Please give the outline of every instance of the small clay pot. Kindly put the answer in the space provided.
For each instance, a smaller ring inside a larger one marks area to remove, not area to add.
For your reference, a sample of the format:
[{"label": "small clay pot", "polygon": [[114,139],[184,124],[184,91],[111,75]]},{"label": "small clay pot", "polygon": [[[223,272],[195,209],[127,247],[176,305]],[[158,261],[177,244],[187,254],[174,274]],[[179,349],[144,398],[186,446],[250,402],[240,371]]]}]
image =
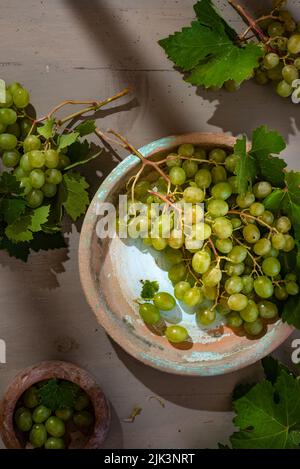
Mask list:
[{"label": "small clay pot", "polygon": [[110,408],[105,396],[99,386],[89,373],[75,365],[64,361],[45,361],[29,367],[19,373],[14,379],[7,389],[5,394],[0,404],[0,434],[7,449],[21,449],[23,447],[15,431],[14,422],[14,413],[16,405],[23,393],[33,385],[41,381],[53,378],[67,380],[76,384],[84,390],[89,397],[94,409],[95,417],[94,429],[88,440],[83,447],[86,449],[99,449],[106,438],[110,424]]}]

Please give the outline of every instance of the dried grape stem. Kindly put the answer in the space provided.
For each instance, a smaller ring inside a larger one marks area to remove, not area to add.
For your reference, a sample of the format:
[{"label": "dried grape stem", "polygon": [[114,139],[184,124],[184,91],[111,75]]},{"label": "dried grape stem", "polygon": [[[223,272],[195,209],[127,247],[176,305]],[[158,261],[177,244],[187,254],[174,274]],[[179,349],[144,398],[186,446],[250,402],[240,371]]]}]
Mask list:
[{"label": "dried grape stem", "polygon": [[265,226],[266,227],[271,231],[276,231],[274,232],[278,233],[278,230],[274,227],[271,226],[259,218],[251,215],[247,213],[236,210],[231,210],[227,213],[230,214],[235,214],[241,216],[239,217],[244,217],[252,219],[256,221],[260,224]]},{"label": "dried grape stem", "polygon": [[148,189],[149,194],[153,195],[159,198],[167,204],[172,207],[180,213],[182,213],[182,209],[179,208],[181,207],[176,206],[173,202],[169,200],[169,198],[155,191],[149,190]]},{"label": "dried grape stem", "polygon": [[209,242],[211,246],[216,259],[217,260],[219,259],[219,255],[211,238],[209,238]]},{"label": "dried grape stem", "polygon": [[[269,15],[265,15],[255,20],[254,21],[254,22],[256,25],[261,22],[269,19],[273,19],[279,21],[283,21],[278,17],[271,14]],[[240,34],[240,39],[243,40],[247,35],[251,30],[252,32],[252,28],[250,25],[244,32],[241,36]],[[249,37],[248,39],[250,39]]]}]

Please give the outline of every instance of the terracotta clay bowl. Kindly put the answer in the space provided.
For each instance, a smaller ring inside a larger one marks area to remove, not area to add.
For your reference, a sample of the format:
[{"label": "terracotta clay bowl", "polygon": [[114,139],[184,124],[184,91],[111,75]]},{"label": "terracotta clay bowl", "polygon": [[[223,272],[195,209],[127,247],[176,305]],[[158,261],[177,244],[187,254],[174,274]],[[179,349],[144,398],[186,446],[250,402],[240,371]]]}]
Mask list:
[{"label": "terracotta clay bowl", "polygon": [[[195,324],[195,315],[187,314],[178,306],[174,313],[174,323],[178,316],[182,315],[182,324],[188,328],[193,342],[186,347],[174,347],[163,337],[152,332],[142,321],[138,312],[138,306],[133,300],[140,296],[141,279],[158,280],[162,291],[173,293],[173,288],[167,276],[167,272],[160,267],[160,254],[142,247],[136,242],[128,242],[116,237],[112,239],[99,239],[96,232],[96,226],[99,218],[95,212],[98,202],[114,202],[130,176],[136,173],[139,166],[139,160],[135,155],[130,155],[116,167],[99,188],[86,214],[81,233],[79,251],[79,262],[81,281],[87,299],[99,322],[110,336],[131,355],[146,364],[167,372],[185,375],[199,375],[203,376],[224,374],[244,367],[257,361],[274,350],[290,335],[293,329],[280,320],[268,325],[266,334],[255,340],[239,336],[219,321],[208,328],[201,329]],[[179,136],[171,136],[151,143],[141,148],[140,152],[146,157],[154,158],[170,152],[183,143],[192,143],[209,150],[218,146],[231,152],[236,139],[225,134],[203,133],[192,133]]]},{"label": "terracotta clay bowl", "polygon": [[106,438],[110,424],[110,408],[105,396],[99,386],[89,373],[75,365],[71,363],[60,361],[45,361],[33,366],[28,367],[17,375],[7,389],[3,398],[0,404],[0,434],[7,449],[21,449],[23,447],[14,429],[14,413],[17,402],[25,391],[33,385],[41,381],[53,378],[67,380],[75,383],[81,387],[88,395],[93,406],[95,415],[95,422],[93,432],[83,447],[85,449],[99,449]]}]

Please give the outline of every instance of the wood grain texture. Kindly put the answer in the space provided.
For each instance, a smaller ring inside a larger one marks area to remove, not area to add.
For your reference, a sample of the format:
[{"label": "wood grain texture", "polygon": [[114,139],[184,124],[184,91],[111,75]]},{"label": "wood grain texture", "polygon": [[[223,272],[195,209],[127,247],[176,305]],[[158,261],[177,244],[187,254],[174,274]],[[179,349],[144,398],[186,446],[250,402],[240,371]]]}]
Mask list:
[{"label": "wood grain texture", "polygon": [[[300,111],[287,101],[278,99],[270,88],[259,87],[249,81],[238,94],[214,93],[194,89],[184,82],[180,73],[175,71],[162,50],[157,44],[157,40],[184,26],[193,16],[193,0],[138,0],[1,0],[0,32],[1,54],[0,74],[6,81],[15,80],[23,82],[30,90],[39,114],[43,114],[56,103],[66,98],[103,98],[130,84],[135,90],[135,99],[127,106],[128,99],[117,105],[120,112],[103,112],[102,128],[113,127],[126,134],[131,141],[138,146],[165,135],[191,131],[223,131],[235,134],[250,130],[263,123],[281,131],[290,143],[285,155],[291,167],[300,168],[298,153]],[[69,249],[32,255],[28,264],[22,264],[0,252],[0,335],[7,343],[7,364],[0,366],[0,395],[18,370],[41,360],[58,359],[73,361],[93,373],[111,402],[113,411],[111,432],[105,447],[146,448],[200,448],[215,447],[218,441],[226,442],[232,430],[230,406],[230,397],[234,385],[243,380],[255,380],[261,373],[259,364],[229,375],[207,379],[170,376],[140,364],[111,342],[97,323],[86,302],[80,287],[77,262],[78,232],[74,226],[69,235]],[[106,155],[102,162],[92,163],[88,171],[95,189],[116,163],[116,159]],[[237,28],[242,28],[239,18],[222,0],[216,2]],[[123,422],[136,404],[144,408],[133,424]],[[291,339],[277,352],[288,362],[291,352]],[[166,404],[163,409],[157,400],[148,398],[152,395],[160,395]],[[298,2],[291,1],[295,9]]]}]

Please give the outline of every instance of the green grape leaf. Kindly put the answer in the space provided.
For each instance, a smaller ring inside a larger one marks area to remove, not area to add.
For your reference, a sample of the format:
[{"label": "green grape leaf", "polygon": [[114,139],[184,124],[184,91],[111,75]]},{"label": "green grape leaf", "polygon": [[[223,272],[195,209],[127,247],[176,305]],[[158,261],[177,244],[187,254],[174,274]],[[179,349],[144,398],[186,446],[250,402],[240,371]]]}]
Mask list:
[{"label": "green grape leaf", "polygon": [[283,159],[271,156],[273,154],[278,154],[286,148],[286,144],[282,136],[276,131],[270,131],[266,126],[262,126],[256,129],[255,129],[252,135],[252,146],[249,154],[254,157],[258,163],[258,167],[261,177],[270,182],[273,186],[280,187],[284,187],[285,175],[284,170],[287,165]]},{"label": "green grape leaf", "polygon": [[294,431],[298,431],[300,427],[300,383],[296,378],[282,369],[273,386],[269,380],[264,380],[253,387],[246,395],[234,402],[234,409],[237,415],[234,419],[234,424],[240,429],[232,435],[230,439],[233,448],[240,449],[286,449],[298,448],[298,444],[295,444]]},{"label": "green grape leaf", "polygon": [[31,220],[30,229],[33,232],[37,232],[41,230],[42,230],[42,225],[46,223],[48,219],[50,210],[50,205],[46,206],[42,206],[36,209],[32,212]]},{"label": "green grape leaf", "polygon": [[2,79],[0,79],[0,103],[5,103],[6,101],[6,85],[4,80]]},{"label": "green grape leaf", "polygon": [[65,171],[67,171],[76,167],[84,165],[89,162],[97,158],[103,151],[103,149],[100,149],[98,152],[93,155],[88,157],[84,159],[71,164],[63,169],[65,169]]},{"label": "green grape leaf", "polygon": [[5,232],[6,235],[9,240],[15,242],[15,243],[29,241],[33,239],[33,235],[31,229],[30,231],[31,223],[31,217],[30,215],[27,215],[20,217],[11,224],[10,224],[6,227]]},{"label": "green grape leaf", "polygon": [[255,383],[239,383],[234,389],[232,399],[233,397],[233,401],[234,401],[241,398],[242,397],[250,391],[251,388],[255,386]]},{"label": "green grape leaf", "polygon": [[87,140],[83,140],[85,141],[77,141],[70,146],[68,147],[67,154],[69,157],[72,163],[78,162],[80,161],[84,161],[89,153],[90,149],[90,146]]},{"label": "green grape leaf", "polygon": [[4,198],[0,200],[0,213],[7,224],[11,224],[19,218],[25,211],[26,207],[26,203],[24,199],[10,198]]},{"label": "green grape leaf", "polygon": [[62,204],[66,211],[73,221],[75,221],[84,213],[86,209],[89,204],[89,196],[86,189],[90,186],[85,179],[85,178],[75,171],[69,171],[63,175],[63,188],[61,198],[62,196]]},{"label": "green grape leaf", "polygon": [[61,150],[70,146],[77,141],[79,136],[80,136],[79,132],[71,132],[67,134],[63,134],[59,135],[57,143],[58,145],[58,150]]},{"label": "green grape leaf", "polygon": [[54,118],[50,118],[42,125],[36,128],[39,135],[43,136],[45,139],[49,139],[53,137],[54,135],[54,128],[55,120]]},{"label": "green grape leaf", "polygon": [[75,402],[80,392],[80,388],[75,384],[69,381],[62,381],[60,382],[56,379],[51,379],[40,388],[39,387],[38,393],[39,399],[41,404],[47,407],[53,411],[59,408],[74,407]]},{"label": "green grape leaf", "polygon": [[282,320],[288,324],[300,329],[300,296],[299,294],[296,296],[290,296],[284,304],[282,314]]},{"label": "green grape leaf", "polygon": [[79,133],[79,134],[81,137],[94,133],[94,132],[96,129],[96,127],[95,120],[94,120],[89,119],[82,122],[77,126],[76,126],[74,130]]},{"label": "green grape leaf", "polygon": [[0,194],[20,194],[24,191],[23,190],[20,186],[20,182],[15,178],[15,176],[10,173],[6,172],[3,172],[0,177]]},{"label": "green grape leaf", "polygon": [[300,205],[300,172],[292,171],[290,171],[285,174],[285,180],[289,197],[291,198],[289,199],[295,203],[295,204]]},{"label": "green grape leaf", "polygon": [[256,45],[251,43],[241,48],[232,45],[222,48],[222,51],[218,55],[214,55],[209,59],[204,62],[197,65],[192,71],[186,81],[193,85],[209,87],[222,87],[225,81],[232,80],[239,84],[249,78],[253,69],[257,66],[258,61],[262,54],[260,48]]},{"label": "green grape leaf", "polygon": [[40,231],[36,233],[35,232],[33,240],[30,243],[30,247],[33,251],[37,252],[40,250],[51,250],[63,248],[67,247],[67,244],[61,232],[57,232],[49,234],[42,231]]},{"label": "green grape leaf", "polygon": [[243,194],[247,192],[248,188],[252,185],[252,183],[255,178],[257,169],[255,159],[247,153],[247,146],[246,137],[244,136],[236,141],[234,148],[234,153],[239,156],[239,160],[237,166],[236,174],[237,178],[237,184],[239,193]]},{"label": "green grape leaf", "polygon": [[288,373],[290,373],[289,369],[271,356],[271,355],[268,356],[263,358],[261,362],[264,370],[265,376],[267,380],[274,384],[280,375],[281,371],[283,370]]},{"label": "green grape leaf", "polygon": [[159,291],[159,284],[157,281],[143,280],[140,282],[142,283],[141,298],[146,299],[144,300],[149,300],[153,299],[154,295]]},{"label": "green grape leaf", "polygon": [[5,236],[1,238],[0,239],[0,249],[2,250],[6,250],[11,257],[14,257],[23,261],[24,262],[26,262],[30,253],[30,246],[29,242],[20,242],[16,243],[11,241]]},{"label": "green grape leaf", "polygon": [[200,0],[194,5],[194,9],[198,19],[200,23],[213,29],[217,31],[221,31],[221,33],[224,29],[226,33],[232,40],[236,39],[237,35],[236,31],[230,27],[226,21],[220,16],[212,4],[211,0]]},{"label": "green grape leaf", "polygon": [[286,196],[286,192],[280,189],[276,189],[278,190],[275,190],[268,196],[263,200],[264,207],[268,210],[275,211],[275,212],[280,210],[282,206],[284,200]]}]

